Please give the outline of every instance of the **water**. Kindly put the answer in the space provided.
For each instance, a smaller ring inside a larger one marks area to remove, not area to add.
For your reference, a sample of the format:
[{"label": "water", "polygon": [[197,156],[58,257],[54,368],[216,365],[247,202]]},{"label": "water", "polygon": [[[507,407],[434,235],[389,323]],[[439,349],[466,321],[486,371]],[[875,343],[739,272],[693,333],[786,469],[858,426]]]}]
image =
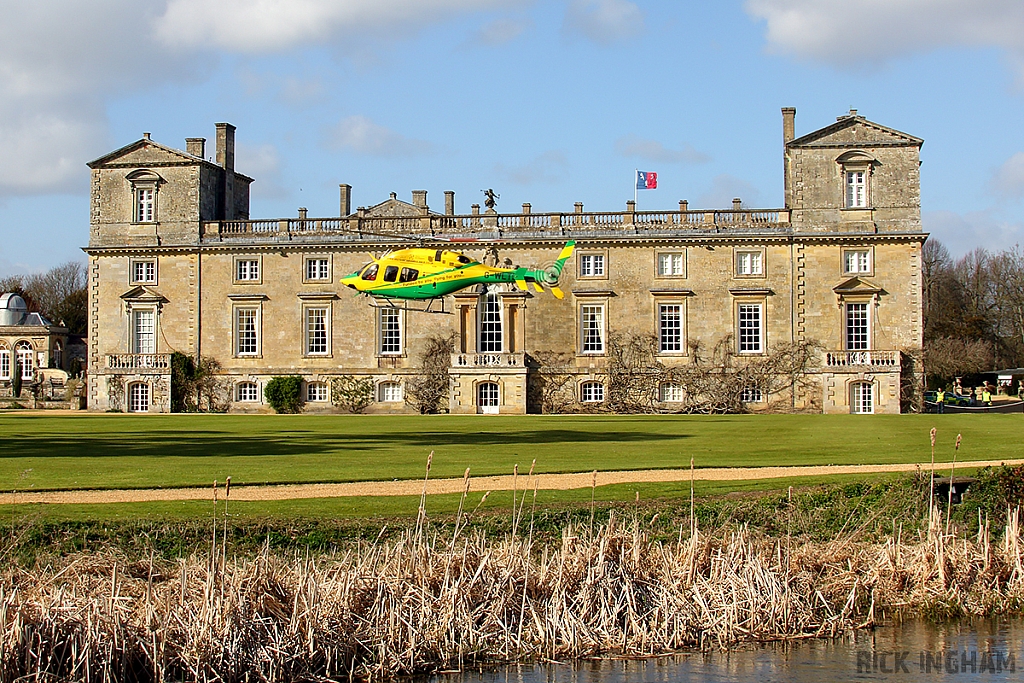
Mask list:
[{"label": "water", "polygon": [[480,671],[434,676],[430,683],[685,683],[691,681],[705,683],[726,683],[755,681],[769,683],[840,683],[846,681],[954,681],[961,683],[980,681],[1024,681],[1024,621],[986,620],[945,625],[913,622],[862,632],[835,641],[803,641],[795,643],[746,646],[726,652],[715,652],[642,660],[608,660],[558,664],[542,664],[504,667],[493,671]]}]

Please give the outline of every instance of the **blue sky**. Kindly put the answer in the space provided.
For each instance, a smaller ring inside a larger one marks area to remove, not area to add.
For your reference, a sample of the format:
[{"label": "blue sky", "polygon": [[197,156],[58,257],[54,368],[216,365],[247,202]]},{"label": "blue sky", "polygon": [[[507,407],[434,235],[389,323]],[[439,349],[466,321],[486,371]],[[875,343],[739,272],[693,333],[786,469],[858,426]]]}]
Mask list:
[{"label": "blue sky", "polygon": [[635,168],[659,172],[659,190],[640,193],[641,209],[672,209],[683,198],[694,208],[727,206],[734,195],[757,208],[782,206],[781,106],[797,106],[797,135],[826,125],[852,107],[867,118],[923,138],[922,192],[924,227],[959,255],[976,247],[1001,250],[1024,240],[1024,4],[1018,0],[723,0],[715,2],[600,0],[112,0],[0,2],[0,267],[0,275],[40,271],[81,254],[88,237],[88,170],[84,163],[151,132],[156,141],[183,149],[185,137],[206,136],[211,155],[215,121],[228,121],[238,126],[238,170],[254,177],[252,217],[293,216],[301,205],[317,216],[338,215],[338,182],[352,184],[354,206],[375,204],[393,191],[408,201],[411,189],[427,189],[433,209],[443,207],[443,190],[455,190],[457,212],[467,212],[489,186],[501,194],[499,210],[512,212],[528,201],[535,211],[570,211],[577,200],[591,210],[623,210]]}]

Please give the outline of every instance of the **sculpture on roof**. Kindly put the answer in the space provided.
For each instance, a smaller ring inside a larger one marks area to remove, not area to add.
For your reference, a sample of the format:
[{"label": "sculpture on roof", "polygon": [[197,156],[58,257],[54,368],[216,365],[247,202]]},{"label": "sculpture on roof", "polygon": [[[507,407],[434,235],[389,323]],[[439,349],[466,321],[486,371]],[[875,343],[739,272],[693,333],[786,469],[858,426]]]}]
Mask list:
[{"label": "sculpture on roof", "polygon": [[493,189],[489,188],[481,191],[485,194],[485,207],[490,210],[494,209],[496,205],[496,201],[501,198],[499,194],[495,193]]}]

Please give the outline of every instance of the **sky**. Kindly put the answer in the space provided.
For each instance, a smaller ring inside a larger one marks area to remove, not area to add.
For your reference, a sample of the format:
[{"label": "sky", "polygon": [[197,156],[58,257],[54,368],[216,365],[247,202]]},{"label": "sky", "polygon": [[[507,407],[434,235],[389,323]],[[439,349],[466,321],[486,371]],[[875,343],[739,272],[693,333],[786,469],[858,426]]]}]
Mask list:
[{"label": "sky", "polygon": [[443,191],[455,190],[457,213],[468,213],[487,187],[499,193],[498,211],[514,213],[527,201],[535,211],[571,211],[575,201],[594,211],[620,211],[633,196],[634,169],[658,172],[659,189],[639,193],[639,209],[672,210],[685,198],[692,208],[728,208],[734,196],[756,209],[782,207],[781,106],[797,107],[796,135],[822,128],[853,107],[870,120],[922,138],[922,207],[924,228],[958,256],[976,248],[1005,249],[1024,241],[1024,3],[1019,0],[650,0],[0,0],[0,276],[38,272],[83,255],[88,238],[88,162],[143,136],[182,150],[185,137],[206,137],[211,156],[217,121],[237,125],[237,170],[252,177],[252,218],[290,217],[306,206],[312,218],[339,215],[338,183],[353,185],[353,207],[374,205],[393,192],[408,202],[412,189],[426,189],[432,209],[443,210]]}]

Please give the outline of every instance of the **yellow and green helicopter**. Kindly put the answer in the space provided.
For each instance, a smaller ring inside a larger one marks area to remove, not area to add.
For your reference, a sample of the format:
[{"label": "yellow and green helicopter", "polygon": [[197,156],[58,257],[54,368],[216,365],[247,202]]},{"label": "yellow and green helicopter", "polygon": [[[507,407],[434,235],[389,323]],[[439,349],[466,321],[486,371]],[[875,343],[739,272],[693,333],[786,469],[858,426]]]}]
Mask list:
[{"label": "yellow and green helicopter", "polygon": [[474,285],[513,283],[521,290],[527,291],[531,283],[537,292],[542,292],[546,286],[556,298],[562,299],[564,295],[557,285],[564,265],[573,253],[575,241],[568,241],[554,263],[540,270],[522,267],[506,268],[486,265],[457,251],[421,247],[396,250],[374,259],[358,271],[341,279],[342,284],[393,305],[395,301],[432,301]]}]

